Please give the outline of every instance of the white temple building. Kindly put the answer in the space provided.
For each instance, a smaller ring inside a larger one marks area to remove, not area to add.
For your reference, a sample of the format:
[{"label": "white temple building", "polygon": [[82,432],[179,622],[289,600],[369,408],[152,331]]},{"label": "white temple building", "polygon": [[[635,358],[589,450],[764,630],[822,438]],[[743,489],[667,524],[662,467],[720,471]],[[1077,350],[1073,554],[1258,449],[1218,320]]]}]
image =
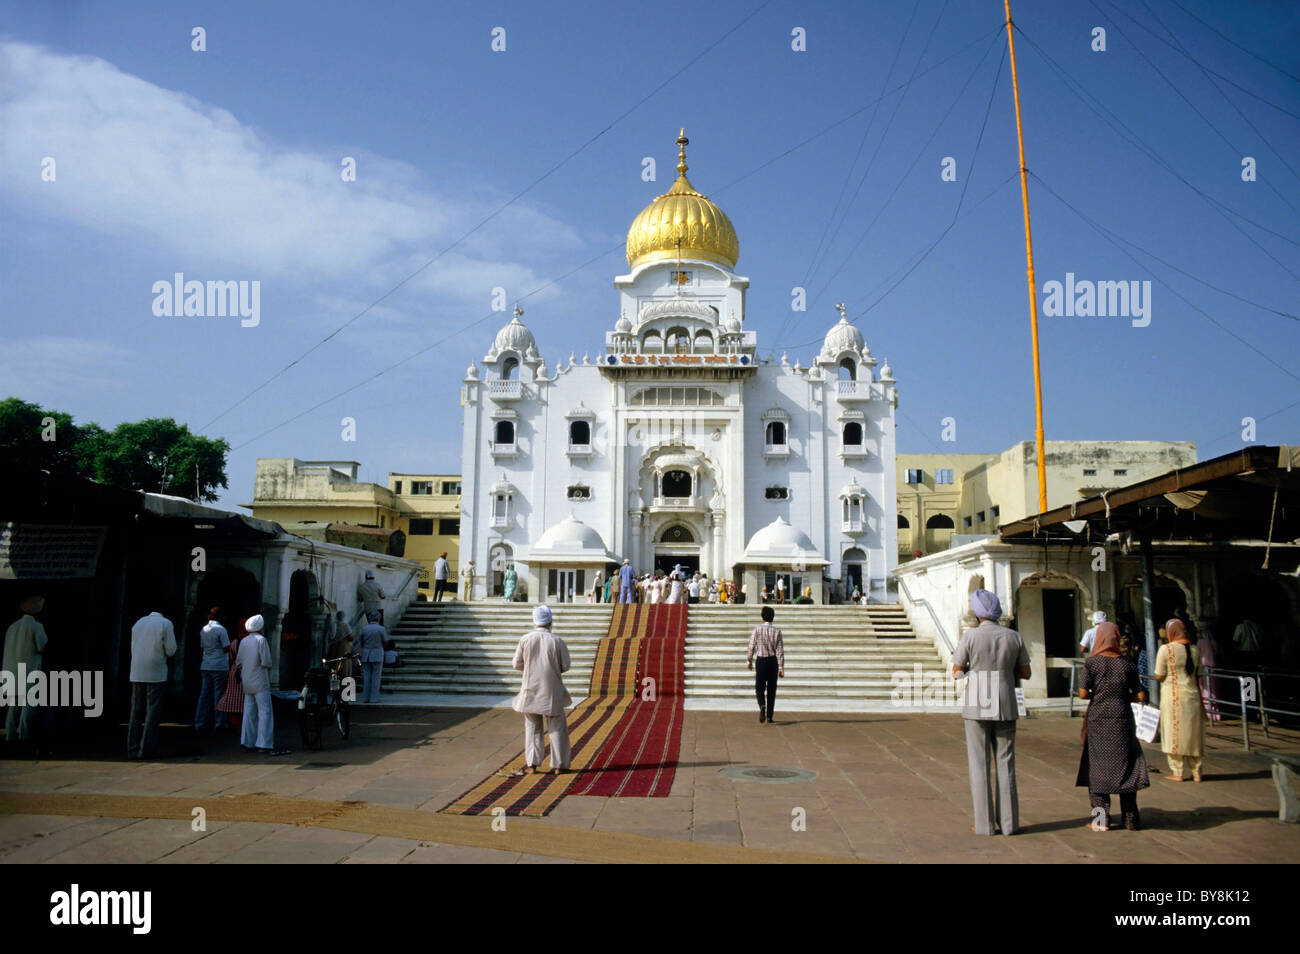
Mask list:
[{"label": "white temple building", "polygon": [[740,246],[730,219],[686,179],[685,135],[679,138],[679,176],[669,191],[653,200],[635,219],[627,235],[628,273],[615,278],[620,313],[597,355],[548,362],[517,309],[478,364],[470,363],[463,385],[461,564],[475,560],[474,599],[499,596],[506,565],[514,563],[531,601],[586,600],[598,571],[606,575],[626,558],[639,574],[678,565],[744,585],[749,602],[783,574],[790,599],[808,586],[817,602],[840,598],[857,586],[876,600],[893,600],[886,585],[897,558],[895,438],[896,385],[888,362],[879,368],[860,331],[841,315],[809,366],[759,358],[757,333],[746,329],[746,278],[735,272]]}]

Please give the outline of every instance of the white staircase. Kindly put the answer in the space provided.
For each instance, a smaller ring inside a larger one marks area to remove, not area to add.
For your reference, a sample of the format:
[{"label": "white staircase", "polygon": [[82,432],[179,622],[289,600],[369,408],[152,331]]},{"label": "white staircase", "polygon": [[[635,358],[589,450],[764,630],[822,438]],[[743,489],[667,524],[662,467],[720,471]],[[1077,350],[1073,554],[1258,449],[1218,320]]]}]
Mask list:
[{"label": "white staircase", "polygon": [[[518,692],[520,675],[512,667],[513,654],[520,638],[532,629],[532,604],[477,601],[414,602],[389,634],[397,643],[402,666],[384,669],[380,697],[387,703],[419,705],[428,704],[476,706],[505,704]],[[597,642],[607,634],[612,609],[611,605],[568,604],[552,606],[554,631],[563,638],[569,649],[573,667],[564,679],[575,701],[587,695]]]},{"label": "white staircase", "polygon": [[[891,700],[895,672],[913,673],[917,664],[927,673],[937,672],[941,662],[930,643],[916,640],[902,606],[790,606],[773,607],[784,638],[787,674],[778,684],[777,711],[900,711]],[[403,666],[384,669],[381,699],[388,704],[484,707],[507,705],[518,690],[520,676],[510,666],[519,637],[532,629],[530,604],[446,601],[413,603],[389,635],[397,641]],[[745,667],[748,634],[759,621],[760,606],[693,605],[689,608],[685,660],[686,708],[734,710],[756,708],[753,673]],[[576,702],[587,694],[597,643],[607,634],[612,608],[610,604],[553,605],[554,630],[567,642],[574,666],[564,680]]]},{"label": "white staircase", "polygon": [[[890,696],[897,684],[892,674],[903,671],[911,677],[918,663],[927,674],[939,671],[940,659],[930,643],[916,640],[903,607],[897,605],[845,606],[795,605],[775,606],[775,625],[782,630],[787,675],[778,681],[777,711],[899,711]],[[749,633],[760,621],[760,606],[691,606],[688,616],[685,671],[686,708],[695,709],[756,709],[753,672],[746,668],[745,658]]]}]

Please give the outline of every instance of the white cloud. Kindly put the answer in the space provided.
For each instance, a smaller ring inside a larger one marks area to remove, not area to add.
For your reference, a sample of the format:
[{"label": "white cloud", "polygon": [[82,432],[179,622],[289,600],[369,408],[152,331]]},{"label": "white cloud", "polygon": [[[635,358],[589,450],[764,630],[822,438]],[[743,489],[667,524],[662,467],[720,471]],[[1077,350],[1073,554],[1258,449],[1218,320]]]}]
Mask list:
[{"label": "white cloud", "polygon": [[[0,40],[0,167],[0,194],[32,214],[127,238],[139,238],[175,256],[178,268],[221,267],[235,270],[222,278],[291,277],[305,283],[329,279],[371,287],[406,276],[402,265],[427,261],[503,201],[499,196],[433,189],[421,172],[406,164],[327,145],[315,151],[284,147],[224,110],[130,75],[99,58],[67,55],[24,43]],[[483,275],[497,273],[522,282],[532,270],[507,259],[517,256],[535,261],[540,254],[581,246],[577,234],[566,225],[521,201],[510,207],[439,264],[429,290],[474,298]],[[358,162],[356,182],[341,181],[342,155],[351,153]],[[43,183],[40,164],[46,155],[56,160],[57,180]],[[461,277],[442,263],[466,270]]]}]

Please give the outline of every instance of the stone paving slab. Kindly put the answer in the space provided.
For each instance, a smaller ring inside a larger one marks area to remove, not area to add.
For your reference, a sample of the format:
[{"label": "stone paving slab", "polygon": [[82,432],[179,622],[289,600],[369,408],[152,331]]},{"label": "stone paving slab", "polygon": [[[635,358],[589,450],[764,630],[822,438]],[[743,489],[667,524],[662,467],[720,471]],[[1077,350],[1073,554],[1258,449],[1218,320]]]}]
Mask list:
[{"label": "stone paving slab", "polygon": [[[1042,713],[1019,724],[1016,758],[1023,832],[1012,839],[972,835],[962,719],[952,714],[779,713],[776,725],[760,725],[751,712],[687,711],[683,728],[681,760],[670,796],[658,799],[569,797],[538,824],[699,844],[815,853],[886,862],[991,863],[1300,862],[1300,826],[1280,824],[1266,749],[1300,753],[1300,733],[1274,729],[1273,739],[1255,738],[1260,751],[1245,753],[1234,730],[1216,726],[1207,741],[1206,782],[1173,784],[1158,777],[1165,764],[1157,746],[1145,747],[1153,785],[1139,795],[1145,831],[1090,832],[1087,794],[1073,785],[1080,752],[1079,719]],[[322,750],[272,758],[244,754],[231,737],[212,739],[197,753],[177,727],[169,734],[181,754],[145,764],[89,752],[36,761],[11,758],[0,761],[0,791],[179,797],[194,800],[255,793],[436,812],[519,751],[522,720],[514,712],[385,708],[359,711],[351,741],[327,736]],[[248,821],[209,822],[207,832],[192,833],[188,821],[0,813],[0,862],[327,863],[533,862],[566,860],[544,855],[324,828]],[[722,770],[758,766],[814,772],[811,781],[765,782],[728,778]]]}]

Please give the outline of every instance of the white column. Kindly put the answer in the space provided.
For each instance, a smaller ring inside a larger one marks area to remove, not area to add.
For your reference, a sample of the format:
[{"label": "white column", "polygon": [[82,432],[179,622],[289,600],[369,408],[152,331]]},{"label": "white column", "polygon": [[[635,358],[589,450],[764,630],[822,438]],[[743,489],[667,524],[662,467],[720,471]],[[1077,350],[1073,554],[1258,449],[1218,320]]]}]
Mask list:
[{"label": "white column", "polygon": [[641,538],[642,534],[642,514],[640,510],[629,510],[628,518],[631,540],[630,551],[628,555],[632,562],[634,570],[638,576],[644,571],[644,564],[642,556]]},{"label": "white column", "polygon": [[721,579],[726,571],[724,549],[724,512],[715,510],[711,515],[712,529],[712,544],[711,549],[712,573],[713,579]]}]

